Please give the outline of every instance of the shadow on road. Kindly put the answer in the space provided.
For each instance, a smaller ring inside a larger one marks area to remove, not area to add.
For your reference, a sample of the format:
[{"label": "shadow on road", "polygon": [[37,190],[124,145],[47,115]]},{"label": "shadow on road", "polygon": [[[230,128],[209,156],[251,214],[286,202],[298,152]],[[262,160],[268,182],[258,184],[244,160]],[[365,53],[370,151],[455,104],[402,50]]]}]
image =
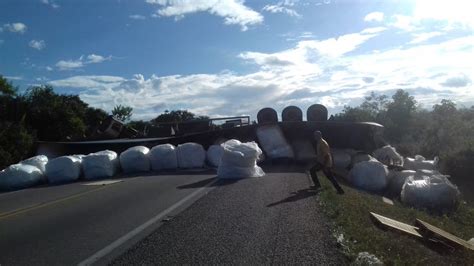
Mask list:
[{"label": "shadow on road", "polygon": [[209,178],[197,182],[183,185],[176,187],[179,189],[188,189],[199,188],[208,186],[212,187],[223,186],[233,184],[239,181],[238,179],[221,179],[211,185],[209,184],[217,178],[217,176]]},{"label": "shadow on road", "polygon": [[310,197],[315,196],[318,194],[318,190],[317,190],[310,188],[306,188],[308,189],[303,189],[299,190],[296,192],[292,192],[291,195],[284,199],[267,205],[266,207],[271,207],[285,203],[293,202],[304,199]]}]

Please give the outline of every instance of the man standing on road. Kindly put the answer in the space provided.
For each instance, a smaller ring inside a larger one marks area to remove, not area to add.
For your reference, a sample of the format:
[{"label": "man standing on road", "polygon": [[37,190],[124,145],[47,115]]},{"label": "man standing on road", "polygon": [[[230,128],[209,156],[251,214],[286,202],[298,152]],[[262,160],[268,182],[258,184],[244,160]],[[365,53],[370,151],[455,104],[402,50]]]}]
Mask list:
[{"label": "man standing on road", "polygon": [[322,170],[324,174],[331,182],[339,194],[344,194],[344,190],[340,186],[334,176],[332,172],[332,165],[333,167],[332,157],[330,152],[330,148],[328,144],[322,137],[322,133],[319,131],[315,131],[314,134],[313,146],[317,152],[316,164],[310,168],[310,174],[313,181],[316,189],[321,186],[318,180],[317,171]]}]

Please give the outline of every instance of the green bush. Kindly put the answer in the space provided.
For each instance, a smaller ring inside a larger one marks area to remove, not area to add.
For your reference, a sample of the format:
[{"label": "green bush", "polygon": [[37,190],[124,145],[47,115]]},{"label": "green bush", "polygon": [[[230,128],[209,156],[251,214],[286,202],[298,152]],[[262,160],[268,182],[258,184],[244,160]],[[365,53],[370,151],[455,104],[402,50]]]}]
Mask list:
[{"label": "green bush", "polygon": [[34,144],[34,137],[26,128],[22,123],[0,122],[0,169],[3,169],[12,164],[16,163],[25,158],[33,154]]}]

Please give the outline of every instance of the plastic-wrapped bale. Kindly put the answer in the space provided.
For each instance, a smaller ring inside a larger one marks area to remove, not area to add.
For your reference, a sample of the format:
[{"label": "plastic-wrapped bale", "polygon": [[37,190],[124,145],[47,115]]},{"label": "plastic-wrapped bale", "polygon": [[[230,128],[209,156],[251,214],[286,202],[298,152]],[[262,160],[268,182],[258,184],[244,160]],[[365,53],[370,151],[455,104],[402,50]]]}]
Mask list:
[{"label": "plastic-wrapped bale", "polygon": [[401,193],[401,199],[403,203],[413,207],[432,210],[441,212],[454,209],[459,202],[460,193],[457,187],[450,182],[444,175],[434,175],[432,176],[425,176],[421,179],[417,180],[411,177],[407,178]]},{"label": "plastic-wrapped bale", "polygon": [[370,155],[366,153],[355,153],[351,158],[351,168],[356,164],[360,162],[369,161],[378,161],[375,158]]},{"label": "plastic-wrapped bale", "polygon": [[393,164],[398,165],[403,165],[403,157],[397,152],[395,148],[389,145],[387,145],[383,147],[378,149],[373,152],[373,156],[379,161],[387,165]]},{"label": "plastic-wrapped bale", "polygon": [[50,183],[64,183],[74,181],[80,178],[81,172],[82,159],[78,156],[62,156],[54,159],[50,160],[46,166],[46,171],[45,171],[47,178]]},{"label": "plastic-wrapped bale", "polygon": [[161,144],[153,147],[150,151],[150,157],[149,155],[152,170],[157,171],[168,169],[174,169],[178,168],[178,164],[176,148],[173,144]]},{"label": "plastic-wrapped bale", "polygon": [[256,133],[260,144],[263,150],[266,154],[268,158],[272,159],[283,158],[294,158],[294,153],[291,147],[286,140],[283,133],[278,125],[266,125],[258,127]]},{"label": "plastic-wrapped bale", "polygon": [[375,161],[367,161],[356,163],[349,173],[348,180],[356,187],[365,190],[374,192],[381,191],[385,189],[387,185],[387,180],[388,170],[386,166],[380,162],[373,160]]},{"label": "plastic-wrapped bale", "polygon": [[401,191],[404,184],[407,178],[411,177],[415,177],[416,171],[408,170],[399,171],[391,170],[388,175],[388,180],[387,191],[388,195],[393,196],[400,196]]},{"label": "plastic-wrapped bale", "polygon": [[8,167],[0,172],[0,190],[9,190],[25,188],[36,185],[36,184],[40,183],[43,177],[41,170],[34,166],[25,164],[13,164]]},{"label": "plastic-wrapped bale", "polygon": [[82,158],[82,163],[84,174],[84,178],[88,180],[104,178],[112,177],[118,172],[119,164],[117,153],[113,151],[107,150],[96,152],[97,153],[92,153]]},{"label": "plastic-wrapped bale", "polygon": [[209,165],[214,167],[218,167],[220,163],[221,158],[224,152],[224,148],[220,145],[211,145],[206,152],[206,158]]},{"label": "plastic-wrapped bale", "polygon": [[415,158],[408,158],[410,157],[405,158],[404,162],[403,167],[408,170],[416,170],[423,169],[432,170],[436,170],[438,165],[439,159],[437,156],[432,160],[426,160],[423,156],[419,155],[416,155]]},{"label": "plastic-wrapped bale", "polygon": [[226,179],[236,179],[252,177],[260,177],[265,175],[262,169],[257,165],[257,161],[262,152],[257,143],[253,142],[242,143],[237,140],[233,139],[222,144],[224,151],[217,172],[219,178]]},{"label": "plastic-wrapped bale", "polygon": [[345,169],[350,166],[351,162],[351,155],[350,151],[347,150],[333,149],[331,152],[332,157],[333,161],[333,166],[336,168]]},{"label": "plastic-wrapped bale", "polygon": [[195,143],[190,142],[178,145],[177,149],[178,167],[181,168],[200,168],[204,167],[206,156],[206,152],[201,144]]},{"label": "plastic-wrapped bale", "polygon": [[145,172],[150,171],[149,148],[142,146],[135,146],[128,149],[120,154],[119,158],[121,167],[124,173],[134,173]]},{"label": "plastic-wrapped bale", "polygon": [[19,163],[23,164],[30,165],[37,167],[43,173],[44,173],[46,168],[46,164],[48,163],[48,157],[44,155],[38,155],[24,160]]}]

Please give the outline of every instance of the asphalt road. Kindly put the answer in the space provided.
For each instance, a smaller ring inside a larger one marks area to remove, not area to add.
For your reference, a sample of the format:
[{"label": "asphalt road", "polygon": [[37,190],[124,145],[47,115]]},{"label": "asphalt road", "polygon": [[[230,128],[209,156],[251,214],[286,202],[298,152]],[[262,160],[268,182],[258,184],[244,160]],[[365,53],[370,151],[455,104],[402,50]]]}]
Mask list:
[{"label": "asphalt road", "polygon": [[[157,265],[196,264],[201,265],[230,264],[234,265],[279,264],[343,265],[347,263],[338,248],[335,239],[331,235],[330,227],[317,202],[317,192],[309,189],[310,181],[305,173],[297,173],[267,172],[266,177],[245,179],[235,182],[218,183],[215,189],[197,201],[193,205],[159,228],[115,260],[112,265]],[[204,184],[198,182],[187,187],[199,187]]]},{"label": "asphalt road", "polygon": [[[152,218],[178,203],[182,203],[173,211],[177,213],[195,200],[194,198],[188,199],[189,195],[207,193],[206,189],[184,186],[187,184],[199,182],[203,185],[212,181],[215,174],[211,172],[186,172],[178,174],[160,175],[153,175],[119,178],[122,182],[99,186],[85,186],[85,182],[54,186],[47,186],[0,194],[0,265],[73,265],[81,262]],[[119,252],[128,247],[156,228],[162,222],[157,222],[113,251]]]}]

